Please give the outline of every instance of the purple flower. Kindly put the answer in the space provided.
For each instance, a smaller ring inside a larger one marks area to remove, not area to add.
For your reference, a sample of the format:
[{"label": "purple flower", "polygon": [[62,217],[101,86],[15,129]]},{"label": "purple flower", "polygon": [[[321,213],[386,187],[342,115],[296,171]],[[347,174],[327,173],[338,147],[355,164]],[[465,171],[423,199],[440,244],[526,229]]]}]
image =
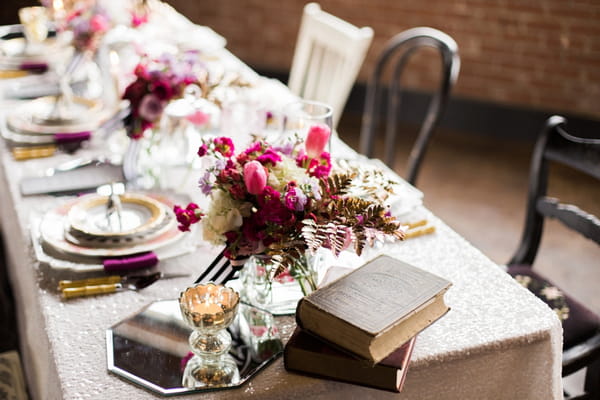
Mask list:
[{"label": "purple flower", "polygon": [[164,104],[158,97],[153,94],[146,94],[142,99],[140,103],[138,112],[141,117],[149,121],[153,122],[159,119],[162,114],[164,108]]},{"label": "purple flower", "polygon": [[203,194],[207,195],[210,194],[213,188],[213,177],[214,177],[211,172],[208,171],[204,173],[204,174],[199,180],[198,184]]},{"label": "purple flower", "polygon": [[285,204],[288,209],[296,211],[303,211],[305,206],[307,202],[307,197],[299,187],[295,186],[289,189],[285,195]]},{"label": "purple flower", "polygon": [[286,156],[291,156],[295,148],[295,144],[290,141],[286,141],[283,145],[279,146],[274,146],[273,149],[274,150]]}]

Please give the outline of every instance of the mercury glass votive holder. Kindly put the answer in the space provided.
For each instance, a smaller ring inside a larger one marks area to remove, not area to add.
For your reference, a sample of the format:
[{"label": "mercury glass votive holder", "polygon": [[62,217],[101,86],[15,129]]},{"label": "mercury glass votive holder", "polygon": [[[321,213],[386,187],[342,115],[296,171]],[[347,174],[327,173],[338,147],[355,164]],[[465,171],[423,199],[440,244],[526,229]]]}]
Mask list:
[{"label": "mercury glass votive holder", "polygon": [[189,343],[194,355],[186,365],[183,376],[183,385],[187,387],[196,387],[219,386],[234,383],[239,379],[239,371],[236,363],[228,354],[232,341],[231,336],[226,328],[234,321],[239,304],[239,294],[230,288],[212,283],[196,285],[187,289],[180,294],[179,303],[182,315],[185,321],[193,330],[189,338]]}]

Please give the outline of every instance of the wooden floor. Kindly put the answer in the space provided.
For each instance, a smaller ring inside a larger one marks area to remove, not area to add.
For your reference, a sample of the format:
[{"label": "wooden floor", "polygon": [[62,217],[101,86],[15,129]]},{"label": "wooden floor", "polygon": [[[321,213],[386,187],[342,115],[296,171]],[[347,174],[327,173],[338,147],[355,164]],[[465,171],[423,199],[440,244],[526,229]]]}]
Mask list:
[{"label": "wooden floor", "polygon": [[[425,194],[424,201],[427,207],[496,263],[505,264],[511,257],[519,241],[524,220],[524,212],[528,181],[529,162],[533,143],[474,134],[445,131],[441,129],[436,134],[430,145],[417,185]],[[534,266],[566,291],[600,314],[600,295],[597,288],[600,281],[600,247],[589,240],[574,236],[558,223],[552,221],[546,225],[540,251]],[[568,170],[550,171],[556,183],[550,186],[549,193],[564,197],[575,204],[600,216],[600,185],[584,180],[577,180]],[[339,135],[354,148],[358,148],[360,116],[344,115],[338,128]],[[395,169],[402,177],[409,149],[416,131],[410,127],[405,127],[407,138],[399,139]],[[381,157],[383,144],[377,143],[377,157]]]}]

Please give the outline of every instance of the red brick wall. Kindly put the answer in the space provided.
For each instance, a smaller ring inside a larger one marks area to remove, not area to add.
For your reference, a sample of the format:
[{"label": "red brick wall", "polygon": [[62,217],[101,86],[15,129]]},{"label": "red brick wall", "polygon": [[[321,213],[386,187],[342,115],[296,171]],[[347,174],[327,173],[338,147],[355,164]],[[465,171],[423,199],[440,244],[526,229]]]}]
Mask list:
[{"label": "red brick wall", "polygon": [[[600,118],[600,0],[425,0],[321,0],[322,8],[358,26],[371,26],[375,32],[375,38],[358,80],[365,81],[374,64],[375,59],[387,39],[400,31],[417,26],[430,26],[441,30],[452,36],[458,42],[462,63],[461,71],[454,95],[506,105],[562,112]],[[287,71],[290,66],[304,1],[296,0],[170,0],[174,7],[197,23],[210,26],[227,38],[229,49],[250,65],[270,70]],[[406,85],[418,89],[427,88],[437,69],[437,59],[431,54],[418,55],[406,77]]]}]

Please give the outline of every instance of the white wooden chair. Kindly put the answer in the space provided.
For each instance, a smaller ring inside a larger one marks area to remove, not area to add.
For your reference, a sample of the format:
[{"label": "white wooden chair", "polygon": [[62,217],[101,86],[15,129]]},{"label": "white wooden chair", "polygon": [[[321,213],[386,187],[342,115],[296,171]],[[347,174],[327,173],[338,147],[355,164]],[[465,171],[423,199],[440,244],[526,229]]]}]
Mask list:
[{"label": "white wooden chair", "polygon": [[333,128],[337,126],[351,89],[359,72],[373,37],[373,30],[369,27],[359,28],[345,21],[322,10],[318,3],[307,3],[304,9],[292,64],[288,86],[293,93],[307,100],[316,100],[329,104],[333,109]]}]

